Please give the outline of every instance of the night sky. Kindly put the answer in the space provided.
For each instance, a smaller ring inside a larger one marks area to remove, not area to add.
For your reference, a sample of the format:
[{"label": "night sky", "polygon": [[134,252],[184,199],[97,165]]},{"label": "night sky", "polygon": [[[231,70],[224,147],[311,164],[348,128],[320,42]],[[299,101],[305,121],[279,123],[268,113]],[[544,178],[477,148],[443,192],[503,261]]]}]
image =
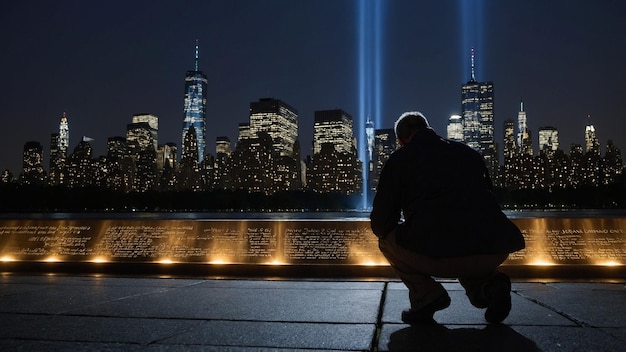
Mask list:
[{"label": "night sky", "polygon": [[[215,153],[215,136],[228,136],[235,144],[238,124],[249,121],[249,103],[265,97],[280,99],[298,110],[300,140],[304,156],[311,153],[313,118],[315,110],[342,108],[359,122],[359,0],[323,0],[115,1],[6,1],[0,5],[0,84],[0,170],[9,169],[16,177],[21,172],[23,143],[38,140],[44,147],[44,168],[49,169],[50,134],[58,131],[60,116],[66,111],[70,128],[70,153],[84,135],[93,138],[94,156],[105,155],[107,137],[123,136],[134,113],[151,113],[159,116],[159,143],[181,143],[185,71],[194,69],[194,41],[200,42],[200,68],[208,77],[207,124],[207,152]],[[544,126],[557,127],[562,149],[568,152],[571,143],[584,144],[584,130],[590,113],[603,150],[609,138],[626,154],[626,0],[574,1],[570,0],[444,1],[384,0],[379,10],[381,43],[380,124],[375,128],[390,128],[403,111],[418,110],[425,114],[436,131],[445,136],[448,116],[461,113],[461,85],[469,80],[470,47],[476,47],[476,80],[494,82],[496,140],[501,146],[503,120],[515,118],[522,98],[537,151],[537,128]]]}]

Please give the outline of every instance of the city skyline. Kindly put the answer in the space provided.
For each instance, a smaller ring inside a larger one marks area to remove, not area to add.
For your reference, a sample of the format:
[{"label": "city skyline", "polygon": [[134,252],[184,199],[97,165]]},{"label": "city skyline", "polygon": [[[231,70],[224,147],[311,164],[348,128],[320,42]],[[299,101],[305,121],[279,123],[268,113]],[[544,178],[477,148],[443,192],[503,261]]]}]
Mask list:
[{"label": "city skyline", "polygon": [[[297,2],[268,1],[257,3],[238,1],[239,7],[219,1],[187,4],[200,6],[196,18],[213,18],[205,29],[187,18],[188,30],[170,33],[171,25],[154,29],[155,33],[136,25],[157,14],[157,24],[173,15],[164,13],[180,6],[169,2],[146,8],[147,14],[138,14],[142,2],[131,3],[126,14],[114,12],[115,3],[104,6],[102,15],[87,5],[60,2],[55,5],[33,2],[5,6],[2,25],[11,57],[3,56],[3,81],[11,88],[2,98],[0,169],[8,169],[16,175],[21,171],[22,148],[27,141],[40,141],[48,158],[50,134],[58,131],[59,117],[66,111],[70,127],[70,153],[83,135],[94,138],[94,155],[105,155],[107,137],[124,136],[126,125],[136,113],[149,113],[160,117],[159,144],[174,142],[180,149],[181,121],[185,72],[193,67],[193,47],[197,38],[202,52],[200,66],[207,76],[207,152],[215,154],[215,139],[221,135],[236,141],[237,124],[248,119],[248,103],[264,97],[280,99],[298,109],[299,135],[303,156],[311,154],[314,110],[342,109],[359,121],[356,70],[356,1],[336,2]],[[568,151],[570,143],[583,144],[587,115],[591,116],[603,149],[610,138],[623,150],[624,81],[624,38],[618,38],[624,25],[618,15],[625,5],[605,2],[563,8],[567,3],[509,2],[505,5],[483,4],[483,26],[491,28],[513,15],[522,17],[539,9],[543,10],[519,23],[516,31],[508,27],[483,35],[492,45],[476,45],[477,81],[494,81],[496,138],[501,150],[503,124],[506,119],[516,119],[520,100],[524,101],[529,127],[536,142],[539,127],[552,126],[558,128],[561,149]],[[461,52],[459,16],[463,8],[477,2],[420,5],[398,1],[384,6],[385,36],[382,123],[376,129],[390,128],[400,113],[409,110],[421,110],[439,134],[445,135],[449,115],[461,113],[460,88],[469,78],[464,71],[469,67],[469,52]],[[434,16],[406,25],[403,13],[407,9],[429,11]],[[315,21],[315,15],[329,11],[328,21],[343,19],[338,28],[326,29]],[[432,24],[441,19],[436,40],[419,30],[418,22]],[[228,41],[220,41],[216,32],[234,30],[229,20],[238,19],[241,29]],[[553,41],[528,43],[514,39],[542,31]],[[400,40],[413,37],[421,55],[410,55],[413,50],[399,48]],[[42,32],[40,28],[47,28],[49,43],[40,41],[28,46],[24,40]],[[273,10],[281,14],[270,28],[258,27]],[[27,20],[24,13],[31,6],[37,7],[33,17]],[[39,23],[25,31],[18,21]],[[526,57],[516,66],[510,58],[515,54]],[[8,67],[17,67],[15,60],[24,63],[16,72],[8,72]],[[225,18],[217,19],[209,9],[225,14]],[[282,62],[274,61],[274,50],[283,56]],[[561,55],[549,55],[555,47],[560,47]],[[577,23],[576,27],[559,27],[567,22]],[[452,39],[446,48],[441,45],[442,39]],[[104,21],[104,14],[111,14],[112,23]],[[507,32],[513,35],[507,40],[499,42]],[[122,28],[111,27],[117,20]],[[393,35],[408,29],[404,36]],[[590,21],[578,21],[583,15]],[[74,45],[77,50],[65,51]]]}]

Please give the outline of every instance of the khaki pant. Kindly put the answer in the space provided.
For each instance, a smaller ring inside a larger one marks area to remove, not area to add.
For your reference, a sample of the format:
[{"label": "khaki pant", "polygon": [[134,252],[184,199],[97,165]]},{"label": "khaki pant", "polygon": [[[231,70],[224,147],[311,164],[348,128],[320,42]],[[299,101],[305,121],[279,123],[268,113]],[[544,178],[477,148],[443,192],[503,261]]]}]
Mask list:
[{"label": "khaki pant", "polygon": [[485,308],[487,304],[483,290],[486,283],[497,271],[498,266],[507,259],[508,254],[493,254],[443,258],[434,258],[415,253],[397,245],[395,230],[379,241],[379,248],[391,265],[393,269],[409,290],[411,309],[417,310],[432,302],[440,296],[447,293],[441,284],[432,277],[449,278],[458,278],[460,283],[464,288],[471,303],[476,307]]}]

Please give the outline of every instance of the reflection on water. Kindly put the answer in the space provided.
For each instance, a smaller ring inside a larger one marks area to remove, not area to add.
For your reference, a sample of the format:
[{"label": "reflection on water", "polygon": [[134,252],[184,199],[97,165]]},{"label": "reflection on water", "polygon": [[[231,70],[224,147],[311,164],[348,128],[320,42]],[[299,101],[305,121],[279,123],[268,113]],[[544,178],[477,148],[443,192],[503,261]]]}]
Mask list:
[{"label": "reflection on water", "polygon": [[74,213],[4,213],[0,214],[0,219],[53,219],[57,220],[68,219],[126,219],[169,220],[217,220],[221,219],[236,220],[340,220],[344,219],[349,220],[369,220],[369,212],[351,211],[344,212],[213,212],[209,213],[199,212],[127,212],[123,213],[117,212],[96,212]]},{"label": "reflection on water", "polygon": [[[339,212],[219,212],[95,212],[73,213],[0,213],[0,219],[161,219],[165,220],[170,219],[192,220],[211,219],[286,220],[343,220],[369,220],[369,211],[354,210]],[[626,209],[595,209],[581,210],[577,209],[567,210],[539,210],[503,211],[510,219],[553,218],[565,217],[570,218],[620,217],[626,217]]]}]

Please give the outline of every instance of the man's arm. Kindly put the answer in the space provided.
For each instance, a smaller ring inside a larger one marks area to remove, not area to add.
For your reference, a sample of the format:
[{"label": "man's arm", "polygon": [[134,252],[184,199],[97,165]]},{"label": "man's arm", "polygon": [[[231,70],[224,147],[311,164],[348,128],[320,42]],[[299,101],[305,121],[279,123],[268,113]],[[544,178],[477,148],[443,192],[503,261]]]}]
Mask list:
[{"label": "man's arm", "polygon": [[400,172],[395,166],[394,161],[391,157],[382,169],[376,194],[374,198],[372,211],[370,215],[371,227],[376,236],[383,239],[389,233],[394,230],[400,220],[401,212],[400,186],[398,174]]}]

